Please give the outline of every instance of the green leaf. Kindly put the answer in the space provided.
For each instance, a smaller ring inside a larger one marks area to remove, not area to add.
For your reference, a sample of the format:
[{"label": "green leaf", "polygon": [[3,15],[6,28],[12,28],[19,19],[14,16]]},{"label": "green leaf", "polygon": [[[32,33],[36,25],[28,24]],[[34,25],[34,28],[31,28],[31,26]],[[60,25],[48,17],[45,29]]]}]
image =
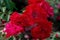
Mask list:
[{"label": "green leaf", "polygon": [[23,34],[19,34],[19,38],[23,38],[24,35]]},{"label": "green leaf", "polygon": [[2,19],[4,15],[4,13],[0,13],[0,18]]},{"label": "green leaf", "polygon": [[5,14],[7,15],[3,16],[3,18],[5,21],[9,21],[9,19],[10,15]]},{"label": "green leaf", "polygon": [[55,36],[54,40],[60,40],[60,38],[56,38]]},{"label": "green leaf", "polygon": [[16,10],[15,4],[10,0],[4,0],[6,6],[8,10],[12,10],[11,11],[15,8]]},{"label": "green leaf", "polygon": [[1,9],[3,13],[4,12],[6,11],[6,7],[2,7]]},{"label": "green leaf", "polygon": [[9,40],[13,40],[13,37],[10,37]]},{"label": "green leaf", "polygon": [[58,9],[56,7],[54,10],[54,13],[58,13]]},{"label": "green leaf", "polygon": [[54,38],[54,40],[57,40],[57,38]]},{"label": "green leaf", "polygon": [[0,40],[2,40],[2,33],[0,31]]}]

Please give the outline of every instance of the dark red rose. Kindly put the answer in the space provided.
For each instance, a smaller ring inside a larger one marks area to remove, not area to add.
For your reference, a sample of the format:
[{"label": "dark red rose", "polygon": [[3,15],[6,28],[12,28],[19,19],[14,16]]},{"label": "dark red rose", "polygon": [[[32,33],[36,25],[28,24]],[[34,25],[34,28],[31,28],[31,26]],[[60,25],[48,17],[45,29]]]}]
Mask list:
[{"label": "dark red rose", "polygon": [[38,39],[36,38],[44,39],[49,37],[51,32],[52,32],[52,23],[47,21],[48,20],[40,20],[40,23],[37,24],[37,26],[33,27],[31,31],[32,37]]},{"label": "dark red rose", "polygon": [[28,26],[33,25],[33,20],[26,15],[24,14],[20,14],[16,12],[14,12],[10,17],[10,21],[13,23],[17,25],[20,25],[28,27]]},{"label": "dark red rose", "polygon": [[[27,6],[29,8],[27,9],[26,10],[30,9],[29,10],[37,12],[36,11],[40,10],[38,11],[42,11],[40,13],[43,11],[41,10],[42,8],[47,15],[48,13],[48,16],[52,16],[53,18],[54,14],[52,13],[54,13],[53,9],[49,4],[49,3],[43,0],[35,0],[31,1],[33,0],[28,0],[28,2],[34,3]],[[39,10],[37,10],[37,9],[38,9]]]}]

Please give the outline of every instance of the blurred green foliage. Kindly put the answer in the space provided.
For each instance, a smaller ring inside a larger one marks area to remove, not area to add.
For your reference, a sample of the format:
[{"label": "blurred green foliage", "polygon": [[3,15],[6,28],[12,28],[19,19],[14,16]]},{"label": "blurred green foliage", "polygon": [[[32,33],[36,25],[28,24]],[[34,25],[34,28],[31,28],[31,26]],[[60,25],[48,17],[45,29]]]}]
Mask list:
[{"label": "blurred green foliage", "polygon": [[11,13],[15,7],[15,4],[10,0],[0,0],[0,19],[2,19],[6,21],[9,21],[9,18]]}]

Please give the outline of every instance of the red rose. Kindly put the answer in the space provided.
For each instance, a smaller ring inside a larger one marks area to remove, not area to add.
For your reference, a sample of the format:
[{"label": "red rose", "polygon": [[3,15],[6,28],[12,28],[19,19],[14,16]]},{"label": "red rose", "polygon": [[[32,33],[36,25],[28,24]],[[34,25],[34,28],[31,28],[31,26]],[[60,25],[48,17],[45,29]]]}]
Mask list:
[{"label": "red rose", "polygon": [[12,12],[14,13],[10,16],[10,22],[11,22],[17,25],[21,25],[27,27],[33,25],[33,20],[26,15],[24,14],[20,14],[16,12]]},{"label": "red rose", "polygon": [[53,18],[54,14],[52,13],[54,13],[53,9],[54,11],[53,7],[50,6],[48,2],[44,1],[45,2],[40,3],[42,8],[47,12],[48,16],[52,16]]},{"label": "red rose", "polygon": [[7,38],[11,36],[18,35],[20,33],[24,32],[24,28],[22,27],[9,22],[10,23],[7,23],[5,27],[7,29],[3,31],[6,32],[6,36]]},{"label": "red rose", "polygon": [[47,19],[48,14],[47,13],[43,8],[36,4],[31,5],[27,6],[25,12],[23,13],[35,20],[38,16],[39,20],[40,18]]},{"label": "red rose", "polygon": [[47,21],[48,20],[40,20],[40,22],[36,25],[38,26],[33,27],[31,31],[32,37],[38,39],[36,38],[44,39],[49,37],[52,30],[52,23]]},{"label": "red rose", "polygon": [[20,18],[20,14],[17,12],[13,12],[11,16],[10,17],[10,21],[13,23],[18,23]]},{"label": "red rose", "polygon": [[[39,18],[47,19],[49,16],[52,16],[53,17],[54,15],[53,15],[53,8],[47,2],[42,2],[42,5],[40,6],[41,3],[32,4],[27,6],[25,11],[24,14],[26,14],[28,16],[32,18],[37,18],[38,16]],[[48,8],[50,8],[48,9]],[[45,3],[46,3],[46,4]],[[45,4],[45,5],[44,4]]]},{"label": "red rose", "polygon": [[[39,10],[41,14],[41,12],[44,14],[43,12],[45,12],[47,14],[47,16],[52,16],[53,18],[54,14],[53,14],[54,11],[53,11],[53,8],[49,5],[49,3],[45,1],[42,1],[42,0],[33,0],[33,1],[32,0],[28,0],[28,2],[32,2],[33,4],[28,5],[26,10],[28,10],[28,13],[29,11],[33,13],[32,11],[36,12],[36,13],[39,13],[37,12]],[[45,10],[42,12],[42,9]],[[38,1],[38,2],[37,1]],[[36,3],[37,2],[37,3]]]}]

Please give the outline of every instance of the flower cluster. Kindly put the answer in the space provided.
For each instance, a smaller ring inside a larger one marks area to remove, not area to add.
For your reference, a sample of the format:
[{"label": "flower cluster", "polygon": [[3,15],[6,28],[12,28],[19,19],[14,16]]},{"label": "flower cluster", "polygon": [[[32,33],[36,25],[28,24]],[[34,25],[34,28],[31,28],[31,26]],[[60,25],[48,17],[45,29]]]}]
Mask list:
[{"label": "flower cluster", "polygon": [[25,11],[21,14],[20,14],[17,12],[13,12],[11,16],[10,17],[10,21],[7,23],[5,28],[6,28],[5,32],[7,33],[6,36],[9,37],[15,35],[19,33],[25,32],[26,30],[29,31],[32,37],[33,38],[38,39],[36,38],[43,39],[48,38],[49,37],[52,30],[52,22],[48,21],[47,17],[48,19],[49,16],[53,16],[51,17],[55,16],[53,14],[53,8],[48,4],[50,3],[48,3],[44,0],[28,0],[28,4],[30,5],[26,6],[26,7]]}]

